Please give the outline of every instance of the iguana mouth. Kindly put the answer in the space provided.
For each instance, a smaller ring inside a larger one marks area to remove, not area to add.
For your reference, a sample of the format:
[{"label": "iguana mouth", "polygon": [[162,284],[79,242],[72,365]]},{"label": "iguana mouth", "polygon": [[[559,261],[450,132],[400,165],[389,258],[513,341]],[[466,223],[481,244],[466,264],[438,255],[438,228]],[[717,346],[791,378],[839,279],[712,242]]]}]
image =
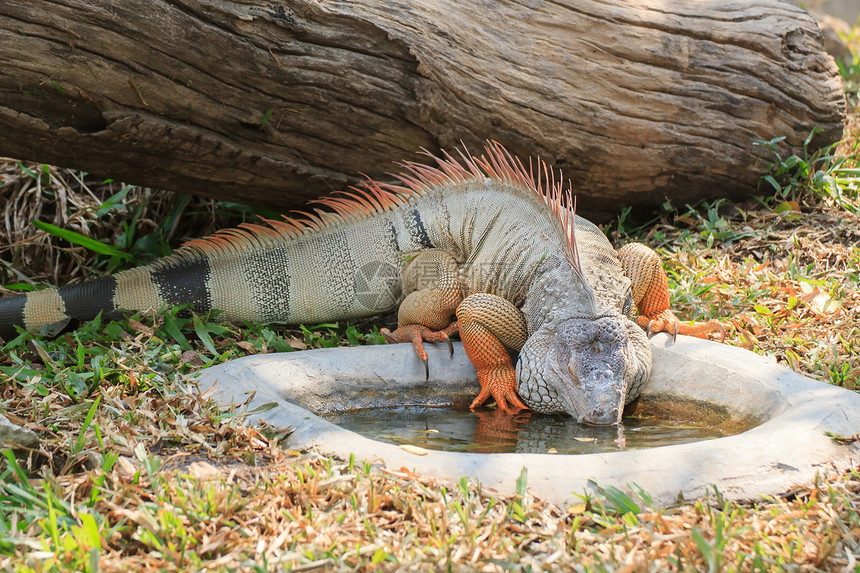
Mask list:
[{"label": "iguana mouth", "polygon": [[[608,426],[620,424],[623,407],[624,395],[614,389],[618,387],[613,381],[615,377],[608,370],[581,380],[570,366],[565,368],[551,360],[550,368],[557,381],[555,387],[565,411],[579,423],[594,426]],[[589,388],[606,388],[598,396],[585,390]]]},{"label": "iguana mouth", "polygon": [[[613,391],[617,386],[611,372],[601,372],[591,375],[586,381],[579,381],[582,387],[607,388],[606,392],[600,394],[599,398],[600,404],[595,404],[598,398],[594,396],[583,401],[583,407],[577,418],[578,423],[597,426],[619,425],[621,419],[622,405],[624,398],[623,393]],[[577,379],[572,367],[567,367],[572,378]]]}]

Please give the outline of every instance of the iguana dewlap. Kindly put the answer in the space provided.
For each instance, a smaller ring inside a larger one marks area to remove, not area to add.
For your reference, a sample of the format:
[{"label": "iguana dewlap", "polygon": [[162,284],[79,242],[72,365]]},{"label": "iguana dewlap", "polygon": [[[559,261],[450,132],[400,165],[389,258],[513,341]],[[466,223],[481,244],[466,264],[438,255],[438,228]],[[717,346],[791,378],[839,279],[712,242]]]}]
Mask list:
[{"label": "iguana dewlap", "polygon": [[[656,255],[645,246],[628,246],[617,253],[597,227],[572,213],[569,196],[542,162],[534,172],[526,169],[498,144],[489,144],[483,156],[438,159],[438,168],[408,163],[398,185],[367,182],[359,189],[317,201],[329,209],[316,209],[303,220],[267,221],[267,226],[248,224],[188,243],[171,256],[144,267],[79,284],[0,299],[0,336],[8,340],[16,335],[15,324],[30,329],[94,318],[97,314],[191,303],[199,313],[219,308],[223,320],[306,324],[376,315],[399,307],[399,328],[390,338],[415,342],[421,355],[421,340],[444,340],[457,328],[483,388],[473,407],[493,397],[502,409],[528,407],[540,412],[567,412],[580,421],[595,424],[618,424],[624,405],[637,397],[652,368],[650,348],[644,328],[702,335],[717,328],[714,324],[694,327],[679,324],[669,309],[666,279]],[[640,310],[639,325],[633,319],[634,300]],[[507,350],[519,352],[515,366]]]}]

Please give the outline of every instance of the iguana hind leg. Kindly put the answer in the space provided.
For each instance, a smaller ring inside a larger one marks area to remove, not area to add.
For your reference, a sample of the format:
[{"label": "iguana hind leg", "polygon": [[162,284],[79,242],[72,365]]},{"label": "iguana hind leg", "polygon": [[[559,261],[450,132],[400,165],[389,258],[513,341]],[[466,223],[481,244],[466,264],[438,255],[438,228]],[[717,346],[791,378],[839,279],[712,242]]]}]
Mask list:
[{"label": "iguana hind leg", "polygon": [[520,350],[527,339],[527,330],[525,320],[521,312],[510,302],[502,297],[485,293],[476,293],[465,298],[457,309],[457,314],[460,336],[467,354],[476,369],[482,390],[469,408],[474,409],[484,404],[490,397],[494,398],[499,408],[506,411],[518,411],[528,409],[519,398],[516,392],[517,388],[516,373],[507,349]]},{"label": "iguana hind leg", "polygon": [[463,297],[458,275],[459,271],[456,260],[447,252],[439,250],[428,250],[420,253],[407,263],[403,271],[404,292],[408,294],[398,310],[398,327],[393,333],[386,329],[380,331],[389,343],[412,342],[417,355],[425,365],[425,375],[429,378],[428,356],[423,346],[423,342],[448,342],[449,351],[453,356],[453,348],[449,337],[458,331],[458,326],[454,318],[455,312]]},{"label": "iguana hind leg", "polygon": [[719,332],[723,342],[725,335],[724,327],[716,320],[691,324],[686,324],[679,321],[669,307],[668,281],[660,259],[656,252],[641,243],[631,243],[622,247],[618,253],[624,273],[631,281],[634,301],[638,311],[637,324],[648,332],[668,332],[674,335],[681,334],[707,338],[709,333]]}]

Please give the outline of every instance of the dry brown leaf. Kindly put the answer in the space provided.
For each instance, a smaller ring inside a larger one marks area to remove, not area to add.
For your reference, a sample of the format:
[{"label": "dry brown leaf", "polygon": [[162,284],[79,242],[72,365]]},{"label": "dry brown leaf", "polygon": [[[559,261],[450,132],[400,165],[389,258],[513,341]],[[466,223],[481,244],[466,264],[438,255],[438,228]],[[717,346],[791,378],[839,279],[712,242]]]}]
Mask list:
[{"label": "dry brown leaf", "polygon": [[204,481],[219,478],[223,475],[220,469],[209,463],[204,461],[195,461],[188,466],[188,473],[199,480]]},{"label": "dry brown leaf", "polygon": [[255,351],[254,345],[248,341],[242,340],[241,341],[237,341],[236,344],[238,346],[247,352],[251,353]]},{"label": "dry brown leaf", "polygon": [[115,466],[119,472],[123,477],[133,477],[138,470],[135,466],[131,459],[125,456],[119,456],[115,465]]},{"label": "dry brown leaf", "polygon": [[127,318],[130,327],[136,332],[144,335],[151,338],[154,334],[154,330],[142,323],[133,319],[134,318]]},{"label": "dry brown leaf", "polygon": [[841,304],[832,300],[830,296],[819,287],[815,286],[803,281],[799,283],[800,290],[805,294],[799,298],[807,304],[819,314],[826,314],[834,312]]},{"label": "dry brown leaf", "polygon": [[204,363],[202,359],[196,351],[190,350],[185,350],[182,354],[180,359],[182,363],[197,367],[202,366]]}]

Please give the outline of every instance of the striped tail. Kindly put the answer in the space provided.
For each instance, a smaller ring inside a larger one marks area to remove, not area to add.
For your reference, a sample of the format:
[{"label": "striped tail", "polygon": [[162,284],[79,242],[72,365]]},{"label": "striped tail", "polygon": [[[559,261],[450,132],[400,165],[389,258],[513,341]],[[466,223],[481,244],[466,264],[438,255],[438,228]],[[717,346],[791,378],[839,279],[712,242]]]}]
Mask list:
[{"label": "striped tail", "polygon": [[137,310],[159,309],[163,304],[172,305],[192,303],[197,312],[206,312],[211,309],[205,278],[208,271],[208,262],[204,257],[192,258],[182,258],[170,257],[147,267],[141,267],[98,279],[58,288],[48,288],[17,296],[0,298],[0,338],[9,341],[17,335],[16,326],[20,326],[28,330],[37,330],[45,326],[49,327],[50,334],[56,334],[72,322],[81,322],[93,319],[101,312],[107,318],[119,318],[118,309]]},{"label": "striped tail", "polygon": [[15,296],[0,298],[0,338],[7,341],[12,339],[16,334],[15,325],[24,326],[25,322],[24,317],[24,313],[27,300],[27,295],[18,295]]},{"label": "striped tail", "polygon": [[61,289],[50,288],[16,296],[0,299],[0,338],[9,341],[17,335],[16,326],[33,329],[48,325],[53,332],[58,332],[73,319],[87,320],[93,318],[101,311],[110,312],[115,310],[111,302],[116,286],[115,277],[106,277],[101,279],[65,287]]}]

